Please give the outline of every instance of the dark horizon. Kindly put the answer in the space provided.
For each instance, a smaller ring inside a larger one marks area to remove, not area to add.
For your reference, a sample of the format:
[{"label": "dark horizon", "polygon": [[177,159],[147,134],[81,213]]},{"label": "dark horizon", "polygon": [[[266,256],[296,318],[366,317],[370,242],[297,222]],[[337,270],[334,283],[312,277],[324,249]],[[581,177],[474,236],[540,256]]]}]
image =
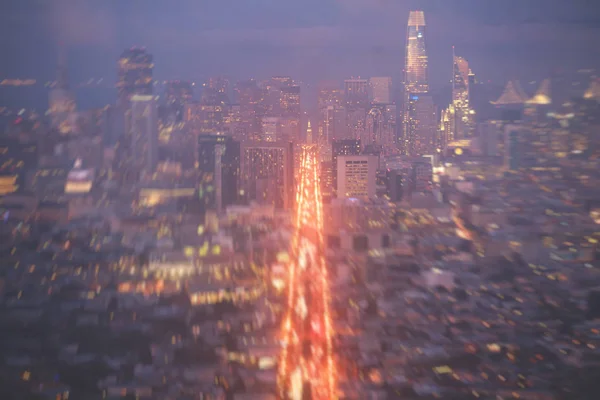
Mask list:
[{"label": "dark horizon", "polygon": [[469,0],[396,3],[391,1],[343,0],[281,2],[258,0],[252,4],[224,2],[207,4],[185,1],[174,6],[164,1],[140,8],[129,3],[111,1],[99,3],[54,1],[50,3],[34,0],[27,0],[18,3],[0,5],[0,48],[5,55],[0,62],[0,78],[33,78],[41,81],[54,80],[59,45],[66,47],[70,78],[75,83],[94,77],[114,82],[116,78],[116,62],[123,49],[133,46],[144,46],[155,57],[155,79],[201,80],[209,76],[225,74],[236,80],[251,78],[263,79],[273,75],[289,75],[298,80],[314,84],[321,80],[340,80],[350,76],[391,76],[396,81],[400,78],[403,64],[406,22],[409,9],[425,10],[432,86],[440,88],[449,81],[452,49],[469,61],[475,74],[483,80],[504,81],[515,77],[524,81],[544,79],[558,70],[572,71],[600,66],[600,55],[595,51],[593,38],[600,30],[600,14],[589,2],[533,1],[517,5],[504,2],[481,2]]}]

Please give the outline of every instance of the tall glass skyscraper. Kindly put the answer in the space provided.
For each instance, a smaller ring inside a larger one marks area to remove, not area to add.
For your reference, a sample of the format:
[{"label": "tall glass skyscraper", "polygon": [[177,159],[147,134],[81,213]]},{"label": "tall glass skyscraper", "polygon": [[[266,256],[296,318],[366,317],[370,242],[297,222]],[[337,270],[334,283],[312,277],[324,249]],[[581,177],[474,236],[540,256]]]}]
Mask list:
[{"label": "tall glass skyscraper", "polygon": [[407,93],[425,93],[429,91],[428,76],[428,59],[426,51],[426,31],[424,11],[410,11],[407,30],[406,55],[406,60],[404,76],[405,89]]},{"label": "tall glass skyscraper", "polygon": [[404,154],[415,155],[433,154],[435,147],[436,128],[435,109],[432,98],[429,94],[428,69],[428,59],[426,49],[425,17],[423,11],[410,11],[407,30],[406,54],[404,76],[404,100],[403,115],[404,137],[400,147]]},{"label": "tall glass skyscraper", "polygon": [[456,114],[454,132],[456,139],[463,139],[471,136],[473,121],[473,116],[471,113],[469,94],[469,77],[471,72],[469,68],[469,64],[467,60],[462,57],[455,55],[453,50],[453,65],[452,96],[453,104]]}]

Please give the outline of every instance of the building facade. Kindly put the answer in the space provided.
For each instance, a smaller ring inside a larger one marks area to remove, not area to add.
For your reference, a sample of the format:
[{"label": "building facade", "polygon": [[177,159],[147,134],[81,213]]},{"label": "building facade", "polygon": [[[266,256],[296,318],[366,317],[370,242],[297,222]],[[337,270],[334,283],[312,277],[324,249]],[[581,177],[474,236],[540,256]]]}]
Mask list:
[{"label": "building facade", "polygon": [[138,48],[134,47],[126,50],[122,53],[118,61],[118,79],[117,83],[118,97],[120,103],[124,105],[128,103],[132,95],[152,95],[153,91],[153,57],[143,48]]},{"label": "building facade", "polygon": [[337,159],[337,198],[361,198],[366,197],[371,198],[376,196],[376,176],[378,160],[377,156],[365,155],[357,156],[339,156]]}]

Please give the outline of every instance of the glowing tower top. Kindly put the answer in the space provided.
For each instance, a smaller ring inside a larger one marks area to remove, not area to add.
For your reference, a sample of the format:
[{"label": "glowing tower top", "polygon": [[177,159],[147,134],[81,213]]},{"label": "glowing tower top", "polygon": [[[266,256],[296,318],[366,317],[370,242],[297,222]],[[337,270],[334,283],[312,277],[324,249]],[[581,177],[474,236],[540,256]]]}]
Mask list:
[{"label": "glowing tower top", "polygon": [[426,29],[424,11],[410,11],[407,28],[406,61],[404,77],[405,89],[407,93],[425,93],[429,91],[428,80],[428,59],[426,51],[426,47],[425,38],[426,34],[425,27]]}]

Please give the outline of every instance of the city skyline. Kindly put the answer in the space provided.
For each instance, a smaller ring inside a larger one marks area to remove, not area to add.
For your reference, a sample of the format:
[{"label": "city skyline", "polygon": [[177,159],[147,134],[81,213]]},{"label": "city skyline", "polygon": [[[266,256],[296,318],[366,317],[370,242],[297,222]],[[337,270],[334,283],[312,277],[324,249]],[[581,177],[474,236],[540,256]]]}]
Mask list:
[{"label": "city skyline", "polygon": [[[563,68],[582,68],[597,65],[599,61],[590,40],[597,31],[598,13],[584,4],[545,6],[543,11],[532,2],[514,7],[496,2],[481,5],[473,1],[393,4],[389,2],[345,1],[311,1],[303,6],[292,3],[276,5],[267,0],[260,0],[253,8],[243,4],[227,12],[224,5],[201,6],[187,1],[177,7],[169,7],[163,2],[140,10],[123,3],[107,2],[100,4],[81,2],[71,5],[61,1],[50,4],[29,0],[17,5],[3,5],[5,37],[19,36],[19,43],[5,39],[0,43],[3,53],[12,55],[0,61],[0,76],[52,79],[57,61],[57,47],[62,43],[67,49],[73,80],[96,76],[111,79],[116,76],[114,61],[123,49],[136,45],[146,47],[158,59],[173,61],[157,63],[156,76],[160,79],[197,79],[223,73],[239,78],[283,73],[308,82],[354,75],[400,77],[397,65],[402,65],[402,28],[398,22],[407,18],[409,9],[423,9],[429,18],[431,81],[435,87],[450,81],[451,77],[442,67],[443,60],[450,56],[453,44],[483,78],[501,81],[509,78],[534,79],[537,74],[549,75],[560,60]],[[243,58],[244,71],[238,67]]]},{"label": "city skyline", "polygon": [[281,400],[482,400],[516,398],[527,400],[597,400],[600,380],[600,56],[595,47],[600,35],[600,14],[586,2],[470,0],[260,0],[244,1],[24,0],[0,5],[0,187],[0,399]]}]

